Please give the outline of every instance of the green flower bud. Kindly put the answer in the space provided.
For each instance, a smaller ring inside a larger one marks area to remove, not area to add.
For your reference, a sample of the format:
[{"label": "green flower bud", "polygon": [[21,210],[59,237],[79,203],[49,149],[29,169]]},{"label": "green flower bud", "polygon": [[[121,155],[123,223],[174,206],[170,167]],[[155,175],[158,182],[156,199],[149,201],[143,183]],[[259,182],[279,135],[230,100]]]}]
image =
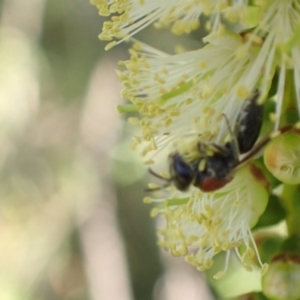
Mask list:
[{"label": "green flower bud", "polygon": [[262,288],[263,292],[269,299],[276,300],[295,300],[300,299],[300,258],[298,255],[290,254],[280,254],[273,258],[270,264],[267,272],[262,278]]},{"label": "green flower bud", "polygon": [[290,132],[281,135],[273,139],[267,146],[264,153],[264,161],[266,166],[271,173],[278,179],[283,182],[287,184],[294,185],[300,183],[300,135],[294,132]]},{"label": "green flower bud", "polygon": [[282,245],[284,242],[284,238],[280,235],[276,233],[265,231],[261,231],[263,232],[256,232],[254,236],[257,247],[260,254],[260,257],[262,261],[266,262],[270,262],[273,257],[277,254],[282,252],[281,249]]},{"label": "green flower bud", "polygon": [[292,235],[284,240],[283,244],[281,245],[280,252],[286,252],[292,254],[296,254],[297,256],[300,252],[300,240],[298,235]]}]

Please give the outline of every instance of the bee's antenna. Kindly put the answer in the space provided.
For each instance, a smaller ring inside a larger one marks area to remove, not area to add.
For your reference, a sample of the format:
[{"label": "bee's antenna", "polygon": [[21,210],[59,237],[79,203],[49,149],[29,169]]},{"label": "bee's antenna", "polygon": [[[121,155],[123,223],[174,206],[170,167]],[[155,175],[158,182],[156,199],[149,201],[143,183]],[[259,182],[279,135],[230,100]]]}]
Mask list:
[{"label": "bee's antenna", "polygon": [[170,182],[171,180],[160,175],[154,171],[150,168],[148,168],[149,173],[154,176],[165,181],[166,181]]},{"label": "bee's antenna", "polygon": [[161,190],[167,187],[171,184],[172,179],[171,178],[169,179],[162,176],[155,172],[150,168],[148,168],[149,173],[155,177],[156,177],[162,180],[166,181],[166,184],[162,186],[154,188],[147,188],[143,189],[147,192],[151,192],[154,191]]}]

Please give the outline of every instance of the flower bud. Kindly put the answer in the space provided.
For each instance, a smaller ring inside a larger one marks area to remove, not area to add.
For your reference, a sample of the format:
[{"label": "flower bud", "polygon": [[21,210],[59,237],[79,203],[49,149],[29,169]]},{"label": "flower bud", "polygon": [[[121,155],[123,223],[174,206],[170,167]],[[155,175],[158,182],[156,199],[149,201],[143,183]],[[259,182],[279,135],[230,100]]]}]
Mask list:
[{"label": "flower bud", "polygon": [[280,252],[280,250],[284,242],[284,238],[279,234],[267,231],[258,231],[260,232],[256,232],[254,236],[255,240],[260,256],[261,260],[265,262],[270,262],[273,257]]},{"label": "flower bud", "polygon": [[273,139],[267,146],[264,153],[264,160],[265,164],[268,169],[276,178],[285,183],[292,185],[299,184],[300,182],[300,135],[294,132],[289,132],[281,135]]},{"label": "flower bud", "polygon": [[270,264],[267,272],[262,278],[262,288],[263,292],[269,299],[276,300],[295,300],[300,299],[300,258],[298,255],[290,254],[280,254],[273,258]]}]

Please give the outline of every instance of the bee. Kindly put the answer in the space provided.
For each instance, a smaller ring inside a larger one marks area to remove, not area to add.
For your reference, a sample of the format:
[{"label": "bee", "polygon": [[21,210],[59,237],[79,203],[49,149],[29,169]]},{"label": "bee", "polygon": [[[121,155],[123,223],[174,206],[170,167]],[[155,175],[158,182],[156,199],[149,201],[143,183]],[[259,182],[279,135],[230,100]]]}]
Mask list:
[{"label": "bee", "polygon": [[[252,94],[245,101],[245,103],[238,115],[236,123],[232,130],[226,117],[225,118],[230,136],[230,140],[224,144],[198,142],[197,149],[200,157],[192,161],[185,160],[179,152],[174,152],[169,155],[169,167],[170,179],[166,179],[149,169],[150,174],[167,181],[165,187],[173,183],[178,190],[185,191],[192,185],[204,192],[210,192],[218,190],[230,182],[234,177],[234,172],[241,164],[246,162],[262,148],[266,144],[269,139],[266,139],[255,147],[254,146],[258,138],[263,122],[264,107],[257,102],[260,94],[258,90],[254,90]],[[247,154],[244,158],[240,160],[240,154]],[[150,188],[148,191],[154,190]]]}]

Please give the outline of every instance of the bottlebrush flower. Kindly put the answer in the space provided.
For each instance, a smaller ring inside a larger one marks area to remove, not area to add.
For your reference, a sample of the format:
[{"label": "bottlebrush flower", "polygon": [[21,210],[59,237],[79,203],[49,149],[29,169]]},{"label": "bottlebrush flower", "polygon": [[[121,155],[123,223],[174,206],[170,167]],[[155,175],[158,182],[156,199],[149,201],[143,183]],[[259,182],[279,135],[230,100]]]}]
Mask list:
[{"label": "bottlebrush flower", "polygon": [[[265,209],[268,199],[268,192],[257,180],[248,167],[239,171],[231,183],[227,185],[222,189],[213,193],[202,193],[195,188],[191,188],[191,191],[187,194],[174,190],[171,198],[165,199],[155,199],[147,198],[145,202],[156,202],[157,206],[153,211],[153,215],[161,214],[165,216],[167,224],[165,229],[158,230],[159,241],[159,245],[169,251],[175,256],[184,256],[188,262],[196,266],[198,270],[202,271],[208,269],[212,266],[214,257],[218,252],[226,251],[230,256],[230,250],[234,250],[245,267],[251,270],[253,256],[256,255],[264,273],[266,266],[261,263],[251,231],[251,227],[255,225],[258,219]],[[227,257],[224,268],[216,276],[217,279],[226,272],[229,257]],[[239,246],[245,246],[240,254]]]},{"label": "bottlebrush flower", "polygon": [[199,19],[202,14],[207,15],[211,15],[210,27],[214,29],[220,24],[221,18],[221,13],[224,12],[228,19],[236,21],[245,17],[247,7],[244,0],[235,0],[231,1],[223,0],[128,0],[124,1],[118,0],[91,0],[91,3],[99,8],[99,14],[105,16],[113,15],[110,20],[104,23],[102,32],[99,37],[103,40],[114,41],[108,44],[106,50],[121,42],[151,24],[155,22],[156,27],[165,27],[172,24],[172,32],[178,34],[189,33],[199,27],[200,23]]},{"label": "bottlebrush flower", "polygon": [[[259,92],[258,103],[262,105],[267,101],[275,101],[275,111],[267,116],[264,121],[274,123],[274,132],[287,123],[286,112],[290,109],[300,116],[300,0],[269,0],[241,1],[204,0],[142,1],[93,0],[93,4],[97,5],[102,15],[114,14],[110,21],[105,23],[100,38],[111,41],[107,48],[125,40],[153,22],[159,27],[172,25],[172,31],[177,34],[189,33],[199,25],[199,15],[204,14],[210,16],[210,32],[203,40],[205,44],[203,48],[171,55],[132,39],[133,45],[130,51],[131,56],[129,60],[120,62],[121,68],[118,73],[124,87],[122,96],[130,100],[132,104],[119,107],[120,112],[132,111],[139,112],[139,117],[130,118],[131,122],[139,125],[140,133],[134,136],[132,146],[138,148],[147,163],[153,163],[160,150],[171,149],[194,163],[197,156],[202,155],[199,145],[211,145],[221,153],[229,135],[233,138],[236,123],[246,99],[255,91]],[[159,230],[159,245],[168,250],[174,255],[183,256],[200,270],[210,269],[216,254],[224,251],[228,253],[224,270],[215,276],[218,278],[226,272],[229,254],[233,249],[246,268],[251,269],[252,258],[255,253],[264,272],[266,267],[261,263],[251,230],[265,209],[270,191],[261,184],[247,165],[234,172],[234,180],[229,179],[223,187],[212,192],[204,193],[194,186],[192,181],[187,182],[189,189],[185,192],[180,191],[172,185],[160,191],[164,196],[160,198],[147,197],[145,202],[156,202],[157,206],[153,211],[153,215],[159,214],[165,216],[167,228]],[[195,172],[202,172],[205,167],[200,158]],[[237,24],[227,27],[224,18]],[[296,233],[298,229],[297,223],[290,223]],[[208,161],[215,153],[205,153]],[[174,178],[169,178],[166,185],[174,183]],[[283,183],[290,184],[290,180]]]}]

